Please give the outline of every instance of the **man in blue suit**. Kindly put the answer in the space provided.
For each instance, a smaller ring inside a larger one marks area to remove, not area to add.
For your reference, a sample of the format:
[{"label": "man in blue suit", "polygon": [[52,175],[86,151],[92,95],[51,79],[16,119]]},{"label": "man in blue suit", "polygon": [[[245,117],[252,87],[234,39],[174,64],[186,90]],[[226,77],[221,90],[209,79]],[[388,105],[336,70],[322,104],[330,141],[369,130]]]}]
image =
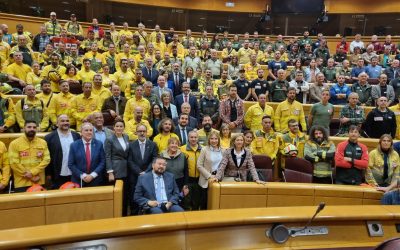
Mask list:
[{"label": "man in blue suit", "polygon": [[169,212],[183,212],[184,210],[178,205],[179,201],[179,191],[173,174],[165,171],[166,167],[166,160],[163,158],[158,156],[154,161],[152,165],[152,171],[139,176],[134,195],[134,200],[137,205],[145,209],[147,213],[153,214],[157,214]]},{"label": "man in blue suit", "polygon": [[153,84],[153,86],[157,86],[157,81],[159,74],[159,72],[155,69],[153,67],[153,60],[151,57],[147,57],[145,60],[145,62],[146,66],[141,69],[143,76],[146,80],[152,82]]},{"label": "man in blue suit", "polygon": [[199,105],[196,97],[190,94],[190,84],[186,82],[185,81],[182,85],[182,94],[176,96],[175,99],[175,104],[177,108],[178,113],[179,115],[182,111],[181,112],[181,107],[183,103],[189,103],[191,107],[190,115],[198,120],[200,119],[200,114]]},{"label": "man in blue suit", "polygon": [[94,139],[93,134],[93,125],[90,123],[84,123],[81,127],[81,131],[82,139],[77,140],[72,143],[70,147],[68,166],[72,173],[71,181],[75,183],[80,183],[83,187],[87,187],[98,186],[102,185],[104,181],[105,169],[105,153],[101,141]]}]

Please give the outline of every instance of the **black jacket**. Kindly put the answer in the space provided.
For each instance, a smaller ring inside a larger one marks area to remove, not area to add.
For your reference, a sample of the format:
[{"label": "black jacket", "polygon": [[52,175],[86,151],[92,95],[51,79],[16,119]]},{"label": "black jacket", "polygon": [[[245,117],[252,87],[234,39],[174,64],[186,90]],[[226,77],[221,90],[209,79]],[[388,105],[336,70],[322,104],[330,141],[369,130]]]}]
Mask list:
[{"label": "black jacket", "polygon": [[396,118],[394,112],[388,109],[387,110],[386,112],[382,112],[377,108],[375,108],[369,112],[367,116],[366,120],[364,124],[364,129],[367,134],[370,138],[379,138],[384,134],[390,134],[394,139],[395,137],[397,125],[396,122]]}]

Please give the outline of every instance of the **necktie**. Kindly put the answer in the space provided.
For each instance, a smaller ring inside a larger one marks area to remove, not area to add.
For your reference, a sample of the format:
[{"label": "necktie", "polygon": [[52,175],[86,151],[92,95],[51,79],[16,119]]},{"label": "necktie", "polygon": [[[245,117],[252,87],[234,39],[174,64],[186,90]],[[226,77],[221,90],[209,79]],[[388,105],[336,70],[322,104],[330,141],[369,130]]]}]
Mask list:
[{"label": "necktie", "polygon": [[117,98],[114,98],[115,104],[116,106],[115,111],[118,116],[119,114],[119,97],[115,97]]},{"label": "necktie", "polygon": [[86,159],[86,173],[89,174],[90,174],[91,170],[90,172],[91,162],[91,158],[90,147],[90,143],[86,143],[86,153],[85,151]]},{"label": "necktie", "polygon": [[185,145],[187,140],[185,128],[180,129],[182,130],[182,145]]},{"label": "necktie", "polygon": [[145,144],[144,143],[140,143],[140,148],[142,160],[144,158],[145,148]]},{"label": "necktie", "polygon": [[175,86],[178,87],[179,85],[179,78],[178,73],[175,73]]},{"label": "necktie", "polygon": [[184,102],[187,103],[188,103],[188,97],[189,96],[185,95]]},{"label": "necktie", "polygon": [[161,186],[161,176],[157,176],[156,179],[157,177],[156,184],[156,198],[158,203],[160,204],[162,203]]}]

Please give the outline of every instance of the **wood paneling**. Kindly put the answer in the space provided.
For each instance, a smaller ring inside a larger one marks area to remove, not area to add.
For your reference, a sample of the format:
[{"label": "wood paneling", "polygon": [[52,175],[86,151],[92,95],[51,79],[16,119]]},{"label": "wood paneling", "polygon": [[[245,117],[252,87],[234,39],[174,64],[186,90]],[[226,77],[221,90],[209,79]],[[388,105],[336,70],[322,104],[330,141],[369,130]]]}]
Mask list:
[{"label": "wood paneling", "polygon": [[234,0],[230,1],[235,3],[235,7],[232,8],[224,6],[227,1],[219,0],[202,0],[198,1],[176,0],[159,0],[155,1],[139,0],[105,0],[108,1],[126,3],[134,4],[147,5],[161,7],[165,7],[181,9],[189,9],[202,10],[217,11],[240,12],[247,12],[260,13],[264,11],[266,3],[270,3],[270,0]]},{"label": "wood paneling", "polygon": [[344,13],[355,14],[359,13],[361,14],[366,13],[364,14],[373,13],[395,13],[399,12],[400,8],[400,1],[396,0],[373,1],[363,0],[354,0],[350,1],[346,0],[325,0],[324,2],[329,13]]}]

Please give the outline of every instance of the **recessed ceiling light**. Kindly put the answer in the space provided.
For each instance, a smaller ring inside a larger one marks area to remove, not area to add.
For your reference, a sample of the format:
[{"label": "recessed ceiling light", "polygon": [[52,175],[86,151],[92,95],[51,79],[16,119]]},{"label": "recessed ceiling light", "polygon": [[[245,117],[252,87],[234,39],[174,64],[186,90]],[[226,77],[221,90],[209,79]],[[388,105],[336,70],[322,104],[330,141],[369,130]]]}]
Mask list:
[{"label": "recessed ceiling light", "polygon": [[201,17],[198,19],[202,20],[206,20],[206,18],[205,17]]},{"label": "recessed ceiling light", "polygon": [[61,2],[61,3],[66,5],[71,4],[69,2],[65,1]]},{"label": "recessed ceiling light", "polygon": [[64,12],[70,13],[72,11],[65,9],[64,8]]}]

